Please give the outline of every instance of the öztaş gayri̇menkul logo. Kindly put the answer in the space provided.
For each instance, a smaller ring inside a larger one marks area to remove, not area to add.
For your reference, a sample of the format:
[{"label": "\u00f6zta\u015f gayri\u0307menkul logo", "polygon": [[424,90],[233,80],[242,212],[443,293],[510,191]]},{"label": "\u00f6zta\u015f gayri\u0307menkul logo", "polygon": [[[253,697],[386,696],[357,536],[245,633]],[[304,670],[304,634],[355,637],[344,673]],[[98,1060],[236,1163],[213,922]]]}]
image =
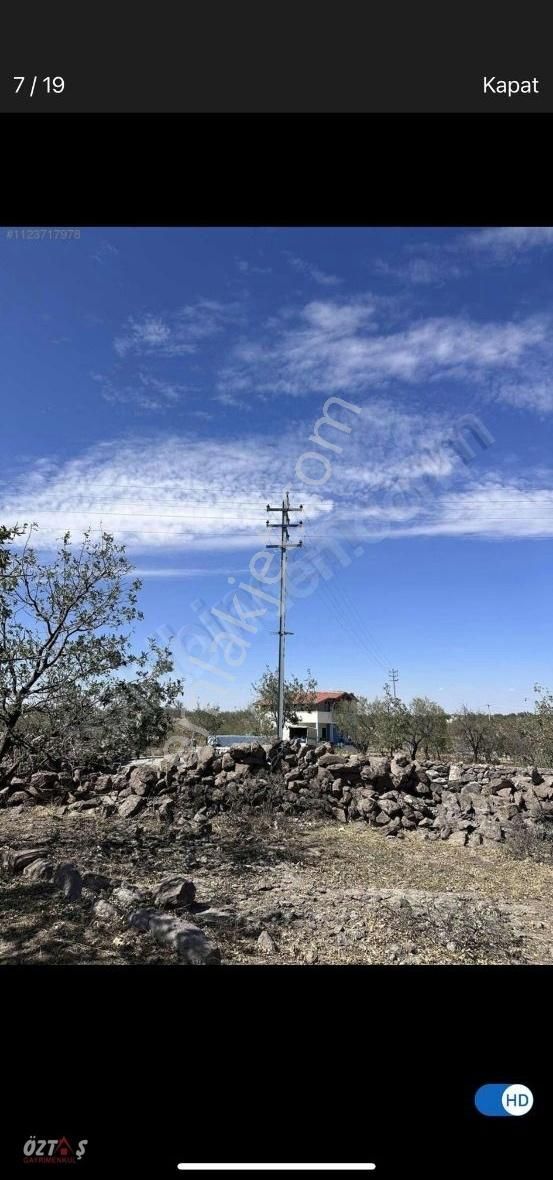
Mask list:
[{"label": "\u00f6zta\u015f gayri\u0307menkul logo", "polygon": [[481,1114],[492,1117],[519,1116],[529,1113],[533,1105],[533,1095],[530,1089],[522,1084],[495,1083],[483,1085],[477,1090],[474,1100],[476,1108]]},{"label": "\u00f6zta\u015f gayri\u0307menkul logo", "polygon": [[78,1141],[75,1148],[66,1137],[54,1139],[41,1139],[30,1136],[23,1146],[24,1163],[61,1164],[68,1164],[77,1162],[84,1156],[88,1140],[84,1139]]}]

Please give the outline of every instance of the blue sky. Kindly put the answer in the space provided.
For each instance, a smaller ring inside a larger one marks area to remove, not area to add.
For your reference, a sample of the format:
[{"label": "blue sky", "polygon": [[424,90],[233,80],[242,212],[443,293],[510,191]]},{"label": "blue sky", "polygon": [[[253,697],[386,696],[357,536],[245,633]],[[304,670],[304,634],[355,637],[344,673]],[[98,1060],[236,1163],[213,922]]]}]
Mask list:
[{"label": "blue sky", "polygon": [[288,668],[302,677],[309,666],[321,687],[377,695],[391,666],[399,668],[401,695],[427,694],[452,711],[464,704],[498,710],[523,709],[536,681],[553,687],[550,586],[553,527],[553,463],[550,446],[553,411],[553,228],[451,229],[123,229],[83,229],[78,241],[1,239],[0,318],[3,396],[0,520],[37,520],[40,544],[47,550],[65,529],[106,528],[125,544],[143,579],[138,645],[150,634],[172,642],[186,700],[243,705],[264,666],[276,662],[275,564],[266,565],[266,504],[277,505],[289,489],[292,504],[303,504],[303,549],[291,553]]}]

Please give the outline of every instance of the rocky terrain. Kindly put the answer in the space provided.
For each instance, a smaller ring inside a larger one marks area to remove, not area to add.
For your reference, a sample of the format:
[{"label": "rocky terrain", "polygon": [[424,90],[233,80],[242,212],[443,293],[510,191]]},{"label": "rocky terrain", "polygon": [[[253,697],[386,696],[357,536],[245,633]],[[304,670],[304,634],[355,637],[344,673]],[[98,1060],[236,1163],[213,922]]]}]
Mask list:
[{"label": "rocky terrain", "polygon": [[385,836],[402,837],[409,831],[424,830],[429,839],[447,839],[462,845],[478,846],[484,842],[502,842],[512,827],[541,825],[553,815],[553,774],[526,768],[411,761],[407,755],[397,755],[391,760],[366,754],[342,754],[325,742],[311,749],[292,742],[272,745],[237,745],[220,755],[209,745],[189,749],[179,756],[133,762],[115,774],[81,776],[42,771],[25,778],[14,777],[0,792],[0,806],[22,812],[26,807],[52,805],[60,817],[95,810],[101,818],[115,816],[130,820],[153,813],[161,823],[194,831],[210,818],[225,812],[250,814],[264,811],[276,814],[330,818],[341,822],[360,821],[380,828]]},{"label": "rocky terrain", "polygon": [[172,964],[265,963],[401,963],[549,962],[552,956],[553,928],[549,905],[553,874],[547,855],[527,856],[536,846],[548,850],[548,822],[553,810],[553,774],[521,768],[414,762],[402,754],[391,761],[374,756],[339,754],[326,742],[312,750],[290,742],[281,746],[237,746],[220,755],[209,746],[186,750],[181,756],[128,764],[113,775],[80,776],[43,772],[10,781],[0,794],[0,962],[147,962]]}]

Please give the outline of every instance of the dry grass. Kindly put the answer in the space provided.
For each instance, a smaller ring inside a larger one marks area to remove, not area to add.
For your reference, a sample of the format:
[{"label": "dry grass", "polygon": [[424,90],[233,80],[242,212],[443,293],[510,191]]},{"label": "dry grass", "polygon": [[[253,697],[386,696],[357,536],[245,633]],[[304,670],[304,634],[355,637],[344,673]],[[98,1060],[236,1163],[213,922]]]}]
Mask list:
[{"label": "dry grass", "polygon": [[[194,880],[198,895],[190,916],[217,939],[225,963],[494,963],[551,962],[553,958],[553,866],[528,858],[516,859],[502,847],[461,848],[442,841],[426,841],[414,833],[399,842],[361,824],[339,825],[279,817],[247,819],[224,816],[214,821],[212,837],[178,843],[156,825],[142,822],[143,833],[136,835],[136,824],[110,820],[99,821],[85,813],[55,820],[46,808],[34,808],[19,816],[0,814],[0,842],[21,847],[46,840],[53,860],[74,860],[82,871],[93,869],[106,874],[115,885],[124,880],[150,889],[168,875],[182,874]],[[130,931],[124,918],[108,924],[97,921],[92,913],[93,897],[72,906],[49,887],[17,879],[0,880],[0,962],[41,962],[166,963],[174,961],[148,938]],[[277,950],[266,956],[256,944],[261,930],[269,930]]]},{"label": "dry grass", "polygon": [[546,901],[553,896],[553,865],[537,864],[528,859],[523,862],[511,859],[504,847],[487,845],[476,848],[454,846],[447,841],[426,841],[414,834],[401,841],[384,838],[377,830],[359,824],[341,826],[327,825],[320,828],[329,858],[328,871],[333,875],[333,861],[338,879],[343,879],[345,865],[350,881],[353,874],[357,883],[373,887],[474,892],[484,899],[495,901],[525,902],[530,899]]}]

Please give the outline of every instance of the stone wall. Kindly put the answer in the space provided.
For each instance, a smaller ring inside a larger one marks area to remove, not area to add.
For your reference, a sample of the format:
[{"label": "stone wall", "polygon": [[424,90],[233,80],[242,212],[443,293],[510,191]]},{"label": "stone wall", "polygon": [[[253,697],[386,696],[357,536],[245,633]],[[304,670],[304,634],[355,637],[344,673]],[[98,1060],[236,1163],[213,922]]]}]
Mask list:
[{"label": "stone wall", "polygon": [[402,754],[390,760],[372,755],[338,753],[327,741],[312,749],[293,741],[274,745],[237,745],[220,754],[209,745],[183,751],[181,755],[132,763],[112,775],[66,775],[40,771],[26,779],[15,778],[0,793],[0,806],[24,808],[35,805],[52,805],[60,816],[93,809],[102,817],[117,816],[131,819],[148,814],[157,816],[161,822],[185,825],[192,833],[219,812],[271,810],[282,814],[332,818],[340,822],[364,822],[377,827],[387,836],[402,837],[406,832],[418,830],[429,839],[450,839],[453,843],[473,845],[504,840],[510,825],[539,826],[553,815],[553,773],[527,768],[414,761]]}]

